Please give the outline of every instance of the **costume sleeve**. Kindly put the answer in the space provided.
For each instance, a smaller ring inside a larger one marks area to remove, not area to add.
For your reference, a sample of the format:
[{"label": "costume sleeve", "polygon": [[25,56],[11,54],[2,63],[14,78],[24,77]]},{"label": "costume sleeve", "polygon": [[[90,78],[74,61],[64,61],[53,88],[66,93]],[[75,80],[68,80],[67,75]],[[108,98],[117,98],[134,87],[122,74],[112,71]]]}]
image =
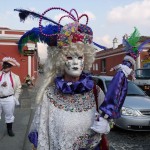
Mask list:
[{"label": "costume sleeve", "polygon": [[15,91],[14,95],[16,99],[17,100],[18,100],[21,93],[21,82],[19,76],[16,76],[15,83]]},{"label": "costume sleeve", "polygon": [[112,68],[115,70],[119,70],[120,69],[120,65],[122,65],[120,64],[118,65],[117,65],[114,67]]},{"label": "costume sleeve", "polygon": [[104,117],[109,117],[107,118],[112,119],[119,118],[121,116],[120,111],[121,108],[123,104],[127,93],[128,83],[127,78],[122,70],[121,70],[117,72],[110,83],[108,87],[108,89],[105,96],[104,101],[100,107],[98,108],[101,110],[103,118]]},{"label": "costume sleeve", "polygon": [[32,122],[31,125],[28,137],[30,142],[34,145],[34,146],[36,149],[38,145],[38,149],[43,150],[49,149],[49,145],[48,132],[48,121],[49,107],[48,100],[46,92],[45,91],[43,98],[43,99],[37,108],[35,112],[35,114]]}]

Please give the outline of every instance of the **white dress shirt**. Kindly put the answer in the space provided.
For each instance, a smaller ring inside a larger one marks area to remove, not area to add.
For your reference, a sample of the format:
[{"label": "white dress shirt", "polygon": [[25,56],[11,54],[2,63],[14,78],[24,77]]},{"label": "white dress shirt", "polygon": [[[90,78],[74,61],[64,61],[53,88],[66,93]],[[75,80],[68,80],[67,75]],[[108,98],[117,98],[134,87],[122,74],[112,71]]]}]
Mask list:
[{"label": "white dress shirt", "polygon": [[[10,72],[7,73],[3,72],[1,81],[0,82],[0,97],[6,96],[14,94],[14,88],[12,87],[12,83],[10,77]],[[5,87],[1,85],[5,82],[7,83],[7,86]]]}]

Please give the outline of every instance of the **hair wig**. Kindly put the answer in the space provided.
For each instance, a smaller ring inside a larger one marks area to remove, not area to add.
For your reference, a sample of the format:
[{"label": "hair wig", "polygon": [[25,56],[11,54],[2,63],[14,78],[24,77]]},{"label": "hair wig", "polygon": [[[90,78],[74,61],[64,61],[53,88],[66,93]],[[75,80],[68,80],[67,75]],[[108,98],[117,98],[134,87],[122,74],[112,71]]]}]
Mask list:
[{"label": "hair wig", "polygon": [[86,44],[79,42],[75,43],[73,43],[68,46],[60,48],[56,47],[48,47],[48,56],[45,65],[45,79],[42,86],[41,87],[37,95],[36,103],[37,102],[38,104],[41,100],[45,90],[49,85],[54,83],[54,78],[59,75],[63,75],[64,73],[65,63],[65,59],[66,55],[73,54],[83,55],[84,59],[84,71],[90,71],[90,70],[95,59],[95,51],[94,47],[90,44]]}]

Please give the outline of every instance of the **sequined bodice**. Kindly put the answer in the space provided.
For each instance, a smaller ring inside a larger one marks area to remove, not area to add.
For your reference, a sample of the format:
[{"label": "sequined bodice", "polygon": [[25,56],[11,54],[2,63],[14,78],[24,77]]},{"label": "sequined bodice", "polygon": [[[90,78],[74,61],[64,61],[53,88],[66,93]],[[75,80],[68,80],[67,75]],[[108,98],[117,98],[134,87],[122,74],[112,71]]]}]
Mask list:
[{"label": "sequined bodice", "polygon": [[46,90],[43,96],[43,99],[37,109],[31,126],[30,131],[31,132],[37,131],[38,133],[38,145],[37,150],[49,150],[47,149],[56,150],[92,150],[97,146],[101,139],[101,134],[97,133],[90,128],[92,126],[95,119],[96,105],[94,100],[94,96],[92,92],[93,91],[82,94],[74,94],[76,95],[63,94],[57,90],[56,90],[55,86],[51,86],[46,89]]},{"label": "sequined bodice", "polygon": [[94,98],[92,91],[84,94],[80,94],[70,95],[63,94],[55,89],[54,85],[53,87],[49,87],[47,90],[47,95],[49,102],[49,121],[50,127],[49,125],[50,143],[50,149],[57,150],[59,149],[64,150],[78,150],[81,148],[85,148],[88,150],[93,149],[99,142],[101,138],[101,135],[97,133],[90,129],[94,121],[96,108]]},{"label": "sequined bodice", "polygon": [[57,108],[62,109],[66,111],[77,112],[87,111],[88,110],[92,108],[92,107],[96,107],[95,104],[94,96],[92,91],[84,93],[85,94],[64,94],[60,92],[56,89],[55,90],[55,86],[52,87],[54,88],[48,88],[47,93],[47,95],[51,103],[53,103],[55,107],[59,107]]}]

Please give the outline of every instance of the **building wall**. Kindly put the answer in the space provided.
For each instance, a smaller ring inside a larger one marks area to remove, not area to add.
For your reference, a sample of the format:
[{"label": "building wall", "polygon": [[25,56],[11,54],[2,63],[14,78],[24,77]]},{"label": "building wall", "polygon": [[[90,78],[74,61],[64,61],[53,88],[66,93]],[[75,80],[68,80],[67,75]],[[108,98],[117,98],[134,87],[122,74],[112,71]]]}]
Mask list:
[{"label": "building wall", "polygon": [[[9,30],[11,29],[5,28],[0,28],[0,60],[4,57],[12,57],[16,59],[20,64],[20,67],[12,67],[12,71],[20,76],[21,82],[24,83],[25,81],[25,77],[29,74],[35,78],[35,80],[38,76],[38,61],[39,61],[38,57],[38,53],[35,52],[34,54],[30,56],[21,55],[18,50],[18,46],[17,43],[21,36],[26,31]],[[35,47],[33,43],[30,43],[26,45],[28,46],[23,47],[27,50],[33,50],[34,52],[34,47]],[[29,57],[31,58],[31,65],[29,65]],[[2,67],[3,66],[0,66],[0,70]],[[31,70],[31,72],[28,71]]]},{"label": "building wall", "polygon": [[[121,54],[119,55],[120,54],[109,57],[107,56],[99,58],[96,59],[93,65],[98,64],[98,70],[94,69],[94,71],[92,67],[92,73],[96,75],[114,75],[114,72],[110,72],[110,69],[115,66],[122,62],[123,58],[124,58],[125,54]],[[102,62],[105,58],[105,71],[103,71],[102,66]]]},{"label": "building wall", "polygon": [[12,71],[20,76],[20,78],[22,82],[24,81],[24,77],[27,73],[27,67],[26,67],[28,62],[27,61],[27,57],[25,57],[19,54],[17,48],[18,48],[17,45],[0,45],[0,59],[1,61],[3,57],[12,57],[16,59],[20,64],[20,67],[12,67]]},{"label": "building wall", "polygon": [[38,54],[35,50],[35,56],[34,54],[31,58],[33,59],[31,59],[32,63],[32,76],[34,76],[35,80],[37,79],[38,75],[38,60],[39,62],[38,55]]},{"label": "building wall", "polygon": [[[102,50],[104,51],[97,52],[96,57],[96,59],[91,70],[92,74],[97,75],[114,75],[115,73],[115,71],[111,72],[110,71],[111,68],[121,63],[122,63],[123,59],[125,55],[125,52],[122,51],[122,47],[118,47],[117,49],[112,49],[112,48],[108,50]],[[150,56],[148,56],[147,49],[146,49],[144,50],[140,53],[140,55],[138,59],[137,58],[136,64],[133,68],[134,70],[140,68],[144,67],[143,66],[143,60],[148,59],[148,57],[150,61]],[[105,69],[103,69],[103,62],[105,59]],[[96,65],[98,65],[97,69],[96,66]]]},{"label": "building wall", "polygon": [[25,32],[18,31],[14,31],[8,30],[10,31],[5,31],[5,34],[12,34],[15,35],[13,34],[19,35],[23,35],[24,33]]}]

